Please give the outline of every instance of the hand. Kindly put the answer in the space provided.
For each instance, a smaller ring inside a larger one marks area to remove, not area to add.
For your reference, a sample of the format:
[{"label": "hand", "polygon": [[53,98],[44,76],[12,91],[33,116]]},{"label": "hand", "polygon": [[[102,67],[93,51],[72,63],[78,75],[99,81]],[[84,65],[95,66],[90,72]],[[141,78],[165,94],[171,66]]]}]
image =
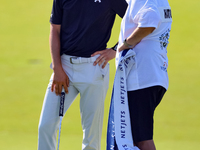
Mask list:
[{"label": "hand", "polygon": [[109,61],[114,58],[115,58],[116,53],[117,52],[111,49],[107,48],[107,49],[100,51],[98,51],[96,52],[91,55],[92,57],[96,55],[99,55],[100,53],[100,55],[96,60],[93,65],[96,66],[98,63],[99,67],[102,63],[102,68],[104,68],[108,62]]},{"label": "hand", "polygon": [[69,79],[67,75],[64,71],[65,70],[61,69],[59,70],[54,71],[56,70],[54,70],[53,80],[51,88],[52,93],[54,90],[56,94],[56,95],[60,95],[62,91],[62,87],[64,87],[66,93],[68,93],[69,81]]},{"label": "hand", "polygon": [[131,49],[123,44],[121,44],[118,48],[119,53],[120,52],[126,49]]}]

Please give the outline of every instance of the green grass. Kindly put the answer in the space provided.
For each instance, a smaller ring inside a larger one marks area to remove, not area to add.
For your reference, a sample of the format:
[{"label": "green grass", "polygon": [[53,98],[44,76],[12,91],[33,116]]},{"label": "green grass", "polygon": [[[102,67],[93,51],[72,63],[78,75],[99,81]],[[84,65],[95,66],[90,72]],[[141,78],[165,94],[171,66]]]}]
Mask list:
[{"label": "green grass", "polygon": [[[51,10],[52,1],[43,0],[37,1],[17,1],[12,0],[8,1],[2,1],[0,7],[0,49],[1,53],[0,58],[0,135],[0,149],[9,150],[33,150],[37,149],[37,128],[44,95],[50,75],[53,72],[48,68],[51,61],[50,57],[48,40],[49,32],[49,18]],[[199,88],[200,86],[200,60],[199,62],[200,50],[199,43],[200,37],[200,33],[198,17],[200,14],[200,1],[196,0],[190,1],[170,0],[173,16],[173,22],[170,40],[170,44],[168,48],[169,64],[169,71],[170,86],[162,102],[157,109],[155,113],[155,125],[154,136],[157,148],[160,150],[171,150],[198,149],[200,145],[200,100]],[[60,149],[81,149],[82,133],[80,120],[79,103],[78,97],[70,108],[65,117],[62,124],[61,146]],[[106,130],[110,99],[111,92],[115,69],[114,61],[111,61],[110,78],[110,86],[105,103],[105,113],[102,140],[102,150],[105,150],[106,144]],[[109,48],[117,41],[120,28],[120,19],[117,18],[111,39],[108,44]]]}]

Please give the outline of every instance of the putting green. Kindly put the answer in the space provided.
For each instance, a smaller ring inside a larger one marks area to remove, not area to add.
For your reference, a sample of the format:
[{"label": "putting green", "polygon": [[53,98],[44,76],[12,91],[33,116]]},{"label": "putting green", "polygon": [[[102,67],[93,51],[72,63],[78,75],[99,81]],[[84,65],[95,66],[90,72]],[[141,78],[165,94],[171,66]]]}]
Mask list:
[{"label": "putting green", "polygon": [[[52,1],[43,0],[37,1],[27,1],[23,0],[19,1],[10,0],[8,1],[2,1],[0,7],[0,104],[0,148],[6,150],[33,150],[37,149],[37,131],[40,113],[44,95],[48,82],[52,70],[48,69],[51,61],[50,57],[48,40],[49,32],[49,18],[51,11]],[[158,150],[177,150],[198,149],[200,146],[200,108],[199,110],[200,102],[199,90],[200,84],[200,63],[199,59],[200,53],[199,43],[200,37],[199,21],[198,17],[200,14],[200,0],[195,0],[191,1],[169,0],[172,8],[173,22],[168,52],[169,60],[169,79],[170,83],[169,88],[163,100],[155,112],[155,124],[154,137],[156,144]],[[79,109],[79,99],[77,98],[70,108],[63,120],[60,149],[70,149],[74,150],[81,149],[82,134]],[[112,89],[112,85],[115,71],[114,60],[110,63],[110,86],[105,103],[105,113],[102,140],[102,150],[106,150],[106,131],[109,106]],[[108,47],[110,47],[117,42],[120,28],[120,19],[117,18]]]}]

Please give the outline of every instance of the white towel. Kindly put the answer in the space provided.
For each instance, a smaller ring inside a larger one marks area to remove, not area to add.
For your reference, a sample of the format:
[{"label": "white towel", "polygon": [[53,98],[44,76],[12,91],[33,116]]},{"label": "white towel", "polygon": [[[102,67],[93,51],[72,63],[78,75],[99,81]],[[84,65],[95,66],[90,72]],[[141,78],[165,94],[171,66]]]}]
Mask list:
[{"label": "white towel", "polygon": [[132,67],[135,63],[135,52],[132,50],[124,50],[120,59],[119,63],[117,67],[114,83],[112,96],[111,101],[109,116],[107,134],[107,150],[140,150],[135,146],[133,144],[132,134],[131,130],[130,119],[128,103],[127,92],[126,79]]}]

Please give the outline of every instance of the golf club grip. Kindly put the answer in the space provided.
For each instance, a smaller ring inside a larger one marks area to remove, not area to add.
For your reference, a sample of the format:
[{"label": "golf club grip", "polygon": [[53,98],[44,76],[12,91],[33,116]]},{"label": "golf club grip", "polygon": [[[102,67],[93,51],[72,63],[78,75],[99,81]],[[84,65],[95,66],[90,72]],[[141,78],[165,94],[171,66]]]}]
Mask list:
[{"label": "golf club grip", "polygon": [[60,103],[59,116],[63,116],[64,110],[64,104],[65,96],[65,92],[66,91],[62,90],[60,98]]}]

